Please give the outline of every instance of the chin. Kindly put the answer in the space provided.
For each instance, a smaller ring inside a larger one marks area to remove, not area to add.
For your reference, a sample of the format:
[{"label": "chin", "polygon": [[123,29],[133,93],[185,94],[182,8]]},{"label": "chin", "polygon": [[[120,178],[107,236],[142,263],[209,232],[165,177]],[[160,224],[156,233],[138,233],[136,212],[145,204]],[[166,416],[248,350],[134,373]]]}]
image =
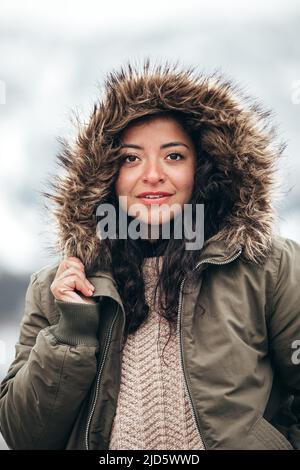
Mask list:
[{"label": "chin", "polygon": [[138,218],[137,216],[136,220],[139,220],[141,223],[142,224],[155,227],[170,223],[173,218],[174,217],[166,217],[162,215],[157,219],[154,220],[156,221],[152,221],[151,218]]}]

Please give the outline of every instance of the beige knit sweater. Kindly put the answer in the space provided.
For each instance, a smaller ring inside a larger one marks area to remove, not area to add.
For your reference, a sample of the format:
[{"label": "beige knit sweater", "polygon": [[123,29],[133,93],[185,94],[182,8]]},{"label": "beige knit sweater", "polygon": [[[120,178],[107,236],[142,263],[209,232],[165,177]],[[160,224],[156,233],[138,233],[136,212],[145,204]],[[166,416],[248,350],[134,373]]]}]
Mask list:
[{"label": "beige knit sweater", "polygon": [[[134,333],[129,335],[123,351],[121,382],[116,413],[114,419],[110,438],[109,449],[132,450],[195,450],[204,449],[202,441],[198,432],[184,387],[180,360],[178,338],[175,331],[164,350],[169,334],[168,322],[158,314],[157,302],[154,302],[154,290],[157,279],[158,271],[162,265],[162,256],[144,259],[143,269],[146,300],[150,308],[149,316],[144,324]],[[157,336],[160,328],[159,342]],[[163,350],[163,358],[161,356]]]}]

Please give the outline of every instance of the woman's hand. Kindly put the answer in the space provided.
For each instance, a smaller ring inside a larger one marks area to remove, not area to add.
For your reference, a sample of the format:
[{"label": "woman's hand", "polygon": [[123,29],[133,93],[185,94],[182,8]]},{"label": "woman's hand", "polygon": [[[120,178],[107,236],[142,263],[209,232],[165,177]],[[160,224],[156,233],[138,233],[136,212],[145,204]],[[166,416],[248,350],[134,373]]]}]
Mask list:
[{"label": "woman's hand", "polygon": [[[62,261],[59,266],[54,279],[50,287],[51,291],[56,299],[61,301],[92,304],[96,304],[97,303],[87,296],[91,296],[94,290],[94,286],[87,280],[83,263],[77,257],[68,257]],[[75,291],[80,291],[80,293],[76,293]]]}]

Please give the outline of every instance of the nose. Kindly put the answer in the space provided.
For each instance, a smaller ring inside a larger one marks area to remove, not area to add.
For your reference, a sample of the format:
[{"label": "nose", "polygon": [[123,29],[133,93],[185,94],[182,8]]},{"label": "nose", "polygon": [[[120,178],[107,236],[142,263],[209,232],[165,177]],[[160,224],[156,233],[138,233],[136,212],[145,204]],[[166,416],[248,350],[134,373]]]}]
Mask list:
[{"label": "nose", "polygon": [[145,167],[144,169],[142,178],[143,182],[148,182],[153,184],[159,182],[164,181],[165,177],[161,163],[157,161],[152,160],[145,163]]}]

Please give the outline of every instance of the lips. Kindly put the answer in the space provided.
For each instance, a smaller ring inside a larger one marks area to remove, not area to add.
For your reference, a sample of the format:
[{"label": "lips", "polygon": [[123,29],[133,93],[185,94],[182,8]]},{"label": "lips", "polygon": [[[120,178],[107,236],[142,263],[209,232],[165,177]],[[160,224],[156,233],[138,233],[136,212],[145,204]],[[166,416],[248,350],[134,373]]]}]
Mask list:
[{"label": "lips", "polygon": [[148,196],[150,198],[152,195],[153,199],[155,198],[162,197],[166,197],[171,196],[171,193],[166,192],[162,191],[163,192],[144,192],[138,195],[139,198],[144,198]]},{"label": "lips", "polygon": [[153,204],[162,204],[168,201],[168,200],[172,195],[171,193],[163,192],[143,192],[145,193],[141,193],[138,197],[141,201],[142,203],[146,205]]}]

